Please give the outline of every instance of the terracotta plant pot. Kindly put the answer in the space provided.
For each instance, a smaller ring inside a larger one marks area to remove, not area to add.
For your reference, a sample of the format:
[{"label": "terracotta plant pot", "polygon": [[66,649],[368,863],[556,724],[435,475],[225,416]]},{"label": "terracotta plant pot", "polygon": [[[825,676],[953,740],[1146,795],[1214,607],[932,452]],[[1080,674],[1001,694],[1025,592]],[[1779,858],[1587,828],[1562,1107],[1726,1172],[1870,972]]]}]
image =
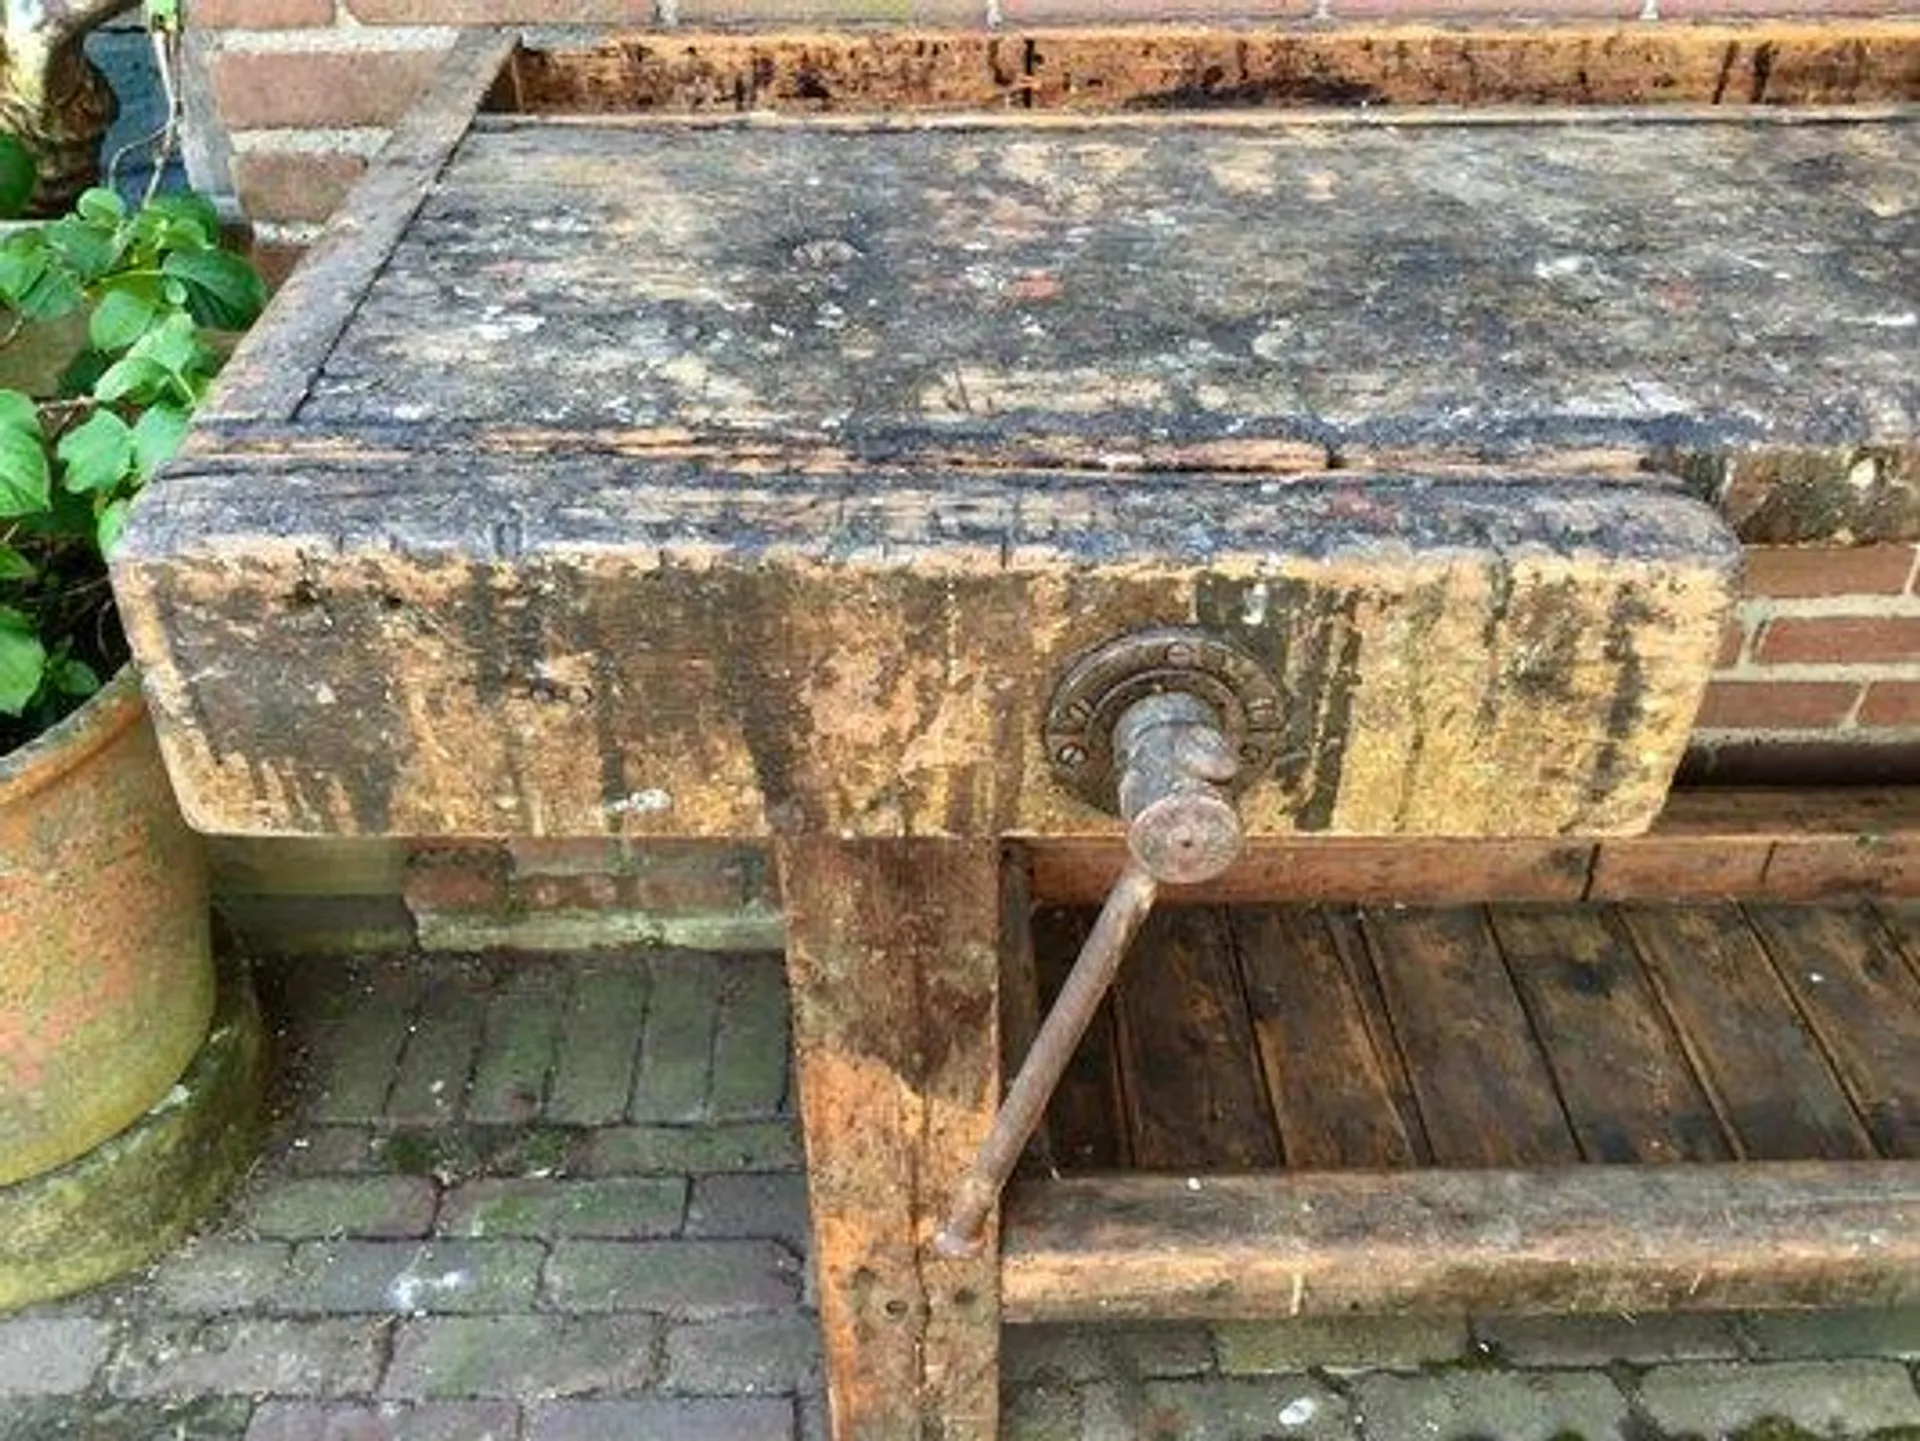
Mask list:
[{"label": "terracotta plant pot", "polygon": [[204,847],[180,819],[135,678],[128,668],[64,723],[23,748],[0,757],[0,1187],[62,1166],[128,1126],[169,1094],[207,1038],[215,997]]}]

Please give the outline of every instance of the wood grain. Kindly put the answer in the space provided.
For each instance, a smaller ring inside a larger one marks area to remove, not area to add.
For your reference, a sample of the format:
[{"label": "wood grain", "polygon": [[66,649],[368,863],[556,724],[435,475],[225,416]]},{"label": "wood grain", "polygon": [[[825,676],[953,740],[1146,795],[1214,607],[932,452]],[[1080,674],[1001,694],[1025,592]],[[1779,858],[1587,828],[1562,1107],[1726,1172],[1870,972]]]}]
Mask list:
[{"label": "wood grain", "polygon": [[[1124,1117],[1125,1091],[1119,1066],[1114,1027],[1114,1004],[1111,993],[1094,1018],[1063,1075],[1048,1110],[1047,1130],[1052,1158],[1063,1168],[1078,1170],[1112,1169],[1131,1163],[1130,1129]],[[1049,1005],[1056,995],[1092,926],[1093,911],[1045,906],[1035,913],[1033,931],[1041,995]]]},{"label": "wood grain", "polygon": [[1920,1299],[1920,1167],[1910,1162],[1811,1163],[1445,1171],[1206,1177],[1194,1189],[1177,1177],[1123,1176],[1022,1184],[1008,1196],[1001,1278],[1003,1307],[1009,1322],[1228,1320],[1350,1313],[1564,1311],[1630,1312],[1743,1308],[1910,1304]]},{"label": "wood grain", "polygon": [[1576,1161],[1579,1151],[1548,1066],[1534,1038],[1483,911],[1476,907],[1424,911],[1364,910],[1362,920],[1437,1165],[1457,1167],[1535,1165]]},{"label": "wood grain", "polygon": [[1732,1159],[1731,1145],[1629,943],[1613,927],[1603,907],[1522,907],[1493,908],[1493,930],[1534,1030],[1546,1050],[1558,1092],[1586,1161],[1598,1163],[1660,1163]]},{"label": "wood grain", "polygon": [[1145,924],[1116,987],[1116,1043],[1128,1104],[1133,1165],[1146,1170],[1244,1169],[1277,1166],[1282,1157],[1257,1062],[1252,1029],[1235,970],[1224,915],[1213,909],[1163,905]]},{"label": "wood grain", "polygon": [[1920,1156],[1920,981],[1870,909],[1863,906],[1766,906],[1750,906],[1747,911],[1779,974],[1817,1036],[1881,1154],[1901,1159]]},{"label": "wood grain", "polygon": [[988,1127],[999,1098],[1000,850],[994,843],[785,841],[775,849],[787,912],[796,1070],[808,1159],[810,1205],[834,1435],[842,1441],[987,1441],[996,1431],[998,1326],[993,1224],[981,1259],[949,1260],[930,1246],[955,1187]]},{"label": "wood grain", "polygon": [[1352,922],[1308,907],[1257,907],[1225,912],[1233,938],[1266,1084],[1290,1169],[1390,1169],[1415,1163],[1415,1142],[1395,1098],[1406,1082],[1390,1034],[1384,1053],[1349,969],[1352,955],[1344,952],[1330,927]]},{"label": "wood grain", "polygon": [[1757,1160],[1869,1158],[1874,1150],[1847,1097],[1745,918],[1732,906],[1647,906],[1621,907],[1616,914],[1639,950],[1650,978],[1743,1157]]}]

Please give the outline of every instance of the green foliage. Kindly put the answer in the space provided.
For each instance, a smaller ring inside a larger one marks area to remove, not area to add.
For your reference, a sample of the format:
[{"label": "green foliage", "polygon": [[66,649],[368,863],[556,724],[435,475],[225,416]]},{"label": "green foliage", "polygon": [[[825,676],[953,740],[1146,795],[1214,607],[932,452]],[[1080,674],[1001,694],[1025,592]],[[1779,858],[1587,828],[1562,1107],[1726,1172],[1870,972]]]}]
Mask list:
[{"label": "green foliage", "polygon": [[[0,389],[0,754],[49,726],[100,685],[100,674],[123,659],[124,646],[113,626],[104,560],[117,542],[134,495],[181,446],[192,413],[219,368],[217,333],[244,330],[266,303],[264,285],[249,263],[221,248],[218,215],[204,197],[160,195],[134,211],[110,189],[86,191],[69,215],[0,240],[0,301],[7,343],[35,324],[85,312],[87,347],[67,368],[56,396],[32,397]],[[0,204],[18,185],[5,144],[0,146]],[[150,16],[171,9],[150,3]]]}]

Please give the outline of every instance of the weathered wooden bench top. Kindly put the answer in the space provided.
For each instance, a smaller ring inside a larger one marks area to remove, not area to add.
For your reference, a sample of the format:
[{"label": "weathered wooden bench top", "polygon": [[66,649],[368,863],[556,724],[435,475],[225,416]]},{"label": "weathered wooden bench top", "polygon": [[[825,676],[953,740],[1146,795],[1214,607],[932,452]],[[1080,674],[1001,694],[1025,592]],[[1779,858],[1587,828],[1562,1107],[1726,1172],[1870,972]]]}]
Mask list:
[{"label": "weathered wooden bench top", "polygon": [[411,121],[273,320],[251,337],[189,458],[155,488],[118,563],[117,584],[185,803],[211,829],[318,833],[941,834],[1097,833],[1110,824],[1052,781],[1036,718],[1072,657],[1141,624],[1202,624],[1260,658],[1288,699],[1273,772],[1245,801],[1256,833],[1607,834],[1643,827],[1663,797],[1709,666],[1743,534],[1909,534],[1918,519],[1913,375],[1920,372],[1920,128],[1910,115],[1722,120],[1295,117],[753,121],[475,116],[480,87]]}]

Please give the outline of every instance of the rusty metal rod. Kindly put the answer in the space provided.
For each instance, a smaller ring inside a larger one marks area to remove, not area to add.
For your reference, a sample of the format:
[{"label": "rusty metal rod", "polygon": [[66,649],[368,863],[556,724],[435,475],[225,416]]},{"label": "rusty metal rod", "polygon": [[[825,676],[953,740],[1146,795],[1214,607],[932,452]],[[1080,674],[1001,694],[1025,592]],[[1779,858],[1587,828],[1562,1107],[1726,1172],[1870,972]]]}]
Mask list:
[{"label": "rusty metal rod", "polygon": [[1011,1085],[989,1133],[958,1186],[947,1220],[935,1236],[935,1247],[943,1256],[962,1257],[979,1254],[985,1223],[1074,1052],[1104,998],[1134,938],[1153,907],[1159,884],[1140,862],[1133,861],[1116,881],[1060,992]]}]

